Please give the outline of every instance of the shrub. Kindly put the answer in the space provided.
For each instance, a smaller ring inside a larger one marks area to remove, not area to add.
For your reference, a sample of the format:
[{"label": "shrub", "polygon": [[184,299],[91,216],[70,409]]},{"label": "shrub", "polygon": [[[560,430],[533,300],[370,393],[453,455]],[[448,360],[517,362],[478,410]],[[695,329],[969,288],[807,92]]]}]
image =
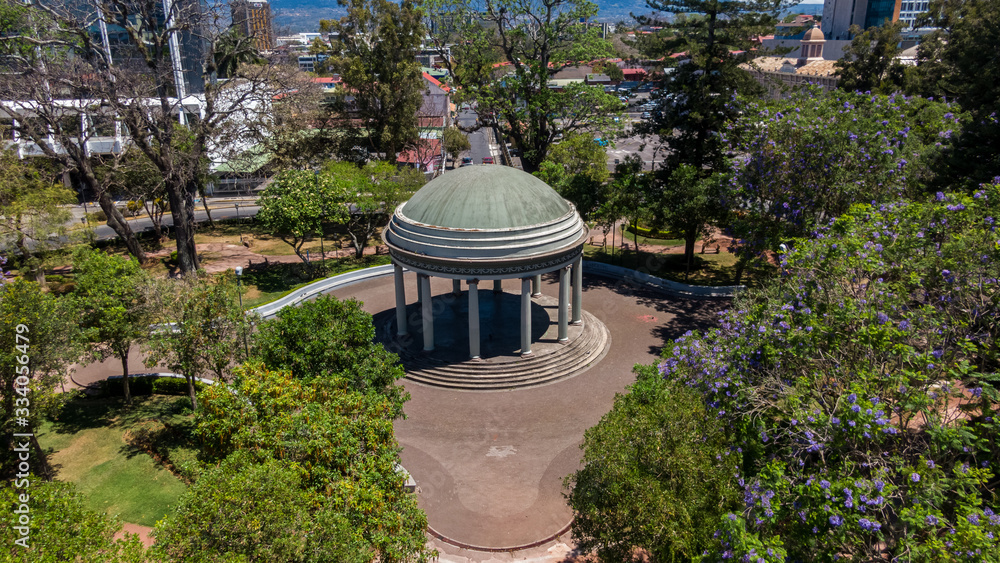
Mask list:
[{"label": "shrub", "polygon": [[[183,378],[161,377],[153,375],[144,375],[140,376],[130,376],[129,385],[132,396],[142,396],[155,394],[184,396],[188,394],[187,380]],[[110,396],[123,396],[123,389],[121,383],[117,380],[103,380],[97,385],[103,394]],[[195,385],[196,392],[200,393],[206,385],[196,380]]]}]

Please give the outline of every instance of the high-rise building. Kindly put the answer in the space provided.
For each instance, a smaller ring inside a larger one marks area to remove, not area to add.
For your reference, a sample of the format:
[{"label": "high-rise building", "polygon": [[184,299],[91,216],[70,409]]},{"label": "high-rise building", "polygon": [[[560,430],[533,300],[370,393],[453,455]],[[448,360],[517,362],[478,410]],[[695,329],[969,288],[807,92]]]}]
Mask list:
[{"label": "high-rise building", "polygon": [[131,13],[127,17],[127,21],[111,18],[102,27],[99,22],[91,24],[90,31],[96,43],[103,45],[110,54],[114,65],[133,69],[138,72],[144,72],[146,66],[125,26],[140,30],[137,35],[141,38],[150,33],[159,33],[167,27],[167,15],[181,21],[185,25],[172,24],[183,29],[171,35],[169,42],[170,65],[174,68],[174,81],[178,96],[204,93],[204,71],[205,59],[208,50],[199,27],[203,17],[201,0],[163,0],[154,3],[130,4]]},{"label": "high-rise building", "polygon": [[[853,25],[857,25],[864,29],[871,27],[877,27],[883,24],[885,20],[896,21],[901,20],[901,0],[825,0],[824,4],[822,24],[821,28],[826,38],[830,40],[847,40],[851,38],[849,28]],[[907,14],[912,19],[916,14]],[[926,1],[916,3],[926,5]],[[912,5],[913,1],[906,4]]]},{"label": "high-rise building", "polygon": [[230,5],[231,9],[233,26],[246,36],[253,38],[257,51],[270,51],[275,47],[275,43],[270,6],[266,0],[234,0]]}]

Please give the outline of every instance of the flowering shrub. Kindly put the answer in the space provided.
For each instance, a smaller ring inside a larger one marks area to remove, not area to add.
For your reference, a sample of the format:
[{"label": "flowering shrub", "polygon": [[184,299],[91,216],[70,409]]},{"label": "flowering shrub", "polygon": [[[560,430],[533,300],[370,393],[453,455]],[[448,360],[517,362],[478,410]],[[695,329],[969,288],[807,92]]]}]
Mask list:
[{"label": "flowering shrub", "polygon": [[742,510],[723,517],[707,560],[788,561],[878,560],[923,561],[997,561],[1000,514],[993,492],[996,488],[998,383],[998,336],[1000,332],[1000,236],[995,223],[1000,214],[1000,185],[985,185],[973,194],[939,194],[926,204],[903,201],[881,205],[857,205],[781,256],[780,275],[771,286],[746,293],[721,318],[721,327],[703,335],[687,333],[664,352],[661,375],[700,392],[710,415],[728,426],[732,453],[741,457]]},{"label": "flowering shrub", "polygon": [[737,242],[734,248],[744,261],[774,250],[794,237],[808,236],[819,224],[845,212],[853,203],[884,203],[918,190],[929,173],[928,163],[950,140],[952,131],[961,125],[950,105],[901,95],[887,96],[861,93],[808,91],[784,100],[765,102],[742,99],[743,117],[730,129],[730,145],[734,158],[728,206],[736,212],[729,226]]}]

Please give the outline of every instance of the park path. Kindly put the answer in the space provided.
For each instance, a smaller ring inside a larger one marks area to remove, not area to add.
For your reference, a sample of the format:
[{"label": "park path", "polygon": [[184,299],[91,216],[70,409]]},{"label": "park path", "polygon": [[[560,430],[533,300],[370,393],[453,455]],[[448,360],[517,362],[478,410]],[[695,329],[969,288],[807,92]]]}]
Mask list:
[{"label": "park path", "polygon": [[152,535],[153,528],[151,527],[127,522],[123,524],[122,529],[115,533],[114,538],[116,540],[122,540],[129,534],[136,534],[145,547],[148,548],[153,545],[154,541]]},{"label": "park path", "polygon": [[[655,362],[662,345],[687,331],[715,325],[717,314],[728,302],[681,299],[630,283],[584,274],[584,309],[599,318],[611,331],[612,345],[606,357],[586,372],[545,387],[490,393],[472,393],[431,388],[408,381],[402,382],[412,396],[405,408],[407,418],[395,424],[404,465],[418,483],[418,502],[433,529],[456,542],[484,546],[519,546],[544,538],[552,538],[539,547],[508,553],[467,550],[437,539],[431,541],[445,563],[499,563],[509,561],[548,563],[582,563],[587,560],[574,552],[570,534],[562,531],[572,515],[563,497],[563,478],[579,467],[583,434],[610,409],[615,395],[635,380],[630,368],[635,364]],[[335,296],[360,298],[369,313],[388,312],[395,305],[391,275],[334,290]],[[82,366],[76,378],[90,381],[120,373],[119,365],[107,364]],[[450,292],[449,281],[432,277],[434,294]],[[556,295],[555,276],[544,276],[543,293]],[[407,274],[407,286],[413,288],[412,274]]]}]

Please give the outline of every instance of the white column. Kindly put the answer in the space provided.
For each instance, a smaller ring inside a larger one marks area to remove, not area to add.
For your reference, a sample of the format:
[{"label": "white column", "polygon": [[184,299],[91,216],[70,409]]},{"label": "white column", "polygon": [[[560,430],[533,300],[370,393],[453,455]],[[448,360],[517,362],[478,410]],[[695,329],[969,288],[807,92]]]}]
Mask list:
[{"label": "white column", "polygon": [[498,279],[497,279],[494,282],[493,292],[498,293],[502,292],[502,280]]},{"label": "white column", "polygon": [[537,297],[541,295],[540,287],[541,285],[541,275],[539,274],[532,277],[532,297]]},{"label": "white column", "polygon": [[573,263],[572,270],[573,283],[572,284],[572,313],[571,324],[576,325],[582,324],[582,255]]},{"label": "white column", "polygon": [[531,291],[531,278],[522,278],[521,283],[521,355],[524,356],[531,354]]},{"label": "white column", "polygon": [[452,293],[456,296],[460,295],[461,291],[461,280],[457,279],[453,279],[453,286]]},{"label": "white column", "polygon": [[421,293],[423,294],[422,309],[423,339],[424,337],[424,351],[434,351],[434,340],[433,311],[430,287],[429,276],[423,275],[420,278]]},{"label": "white column", "polygon": [[558,315],[558,342],[568,342],[568,317],[569,283],[567,267],[564,267],[559,270],[559,292]]},{"label": "white column", "polygon": [[397,328],[397,336],[405,336],[407,333],[407,321],[406,308],[405,289],[403,273],[403,269],[399,264],[394,264],[394,281],[396,310]]},{"label": "white column", "polygon": [[478,279],[468,280],[468,292],[469,306],[468,311],[469,329],[469,340],[470,358],[477,359],[480,357],[480,327],[478,297]]}]

